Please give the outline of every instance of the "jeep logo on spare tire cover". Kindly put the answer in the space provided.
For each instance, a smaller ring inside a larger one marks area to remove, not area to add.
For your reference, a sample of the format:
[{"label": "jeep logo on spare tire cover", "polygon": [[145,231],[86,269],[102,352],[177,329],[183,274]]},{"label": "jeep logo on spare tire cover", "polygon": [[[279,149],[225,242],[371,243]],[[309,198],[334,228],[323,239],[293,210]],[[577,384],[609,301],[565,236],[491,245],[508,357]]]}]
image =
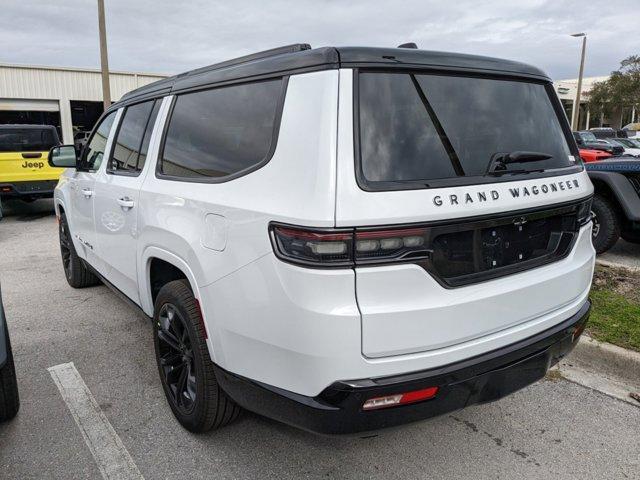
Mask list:
[{"label": "jeep logo on spare tire cover", "polygon": [[22,168],[28,168],[33,169],[31,168],[36,168],[40,169],[44,167],[44,162],[34,162],[24,161],[22,165],[21,164]]}]

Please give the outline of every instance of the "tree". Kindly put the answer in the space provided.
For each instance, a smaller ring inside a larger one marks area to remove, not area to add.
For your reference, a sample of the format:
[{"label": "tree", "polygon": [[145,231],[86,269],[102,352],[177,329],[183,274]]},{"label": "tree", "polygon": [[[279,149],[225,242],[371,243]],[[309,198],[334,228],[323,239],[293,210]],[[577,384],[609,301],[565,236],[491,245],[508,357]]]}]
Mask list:
[{"label": "tree", "polygon": [[634,55],[622,60],[620,69],[612,72],[610,77],[605,81],[594,83],[588,95],[588,108],[592,115],[603,115],[610,118],[613,126],[621,128],[622,110],[625,107],[638,106],[640,103],[640,56]]}]

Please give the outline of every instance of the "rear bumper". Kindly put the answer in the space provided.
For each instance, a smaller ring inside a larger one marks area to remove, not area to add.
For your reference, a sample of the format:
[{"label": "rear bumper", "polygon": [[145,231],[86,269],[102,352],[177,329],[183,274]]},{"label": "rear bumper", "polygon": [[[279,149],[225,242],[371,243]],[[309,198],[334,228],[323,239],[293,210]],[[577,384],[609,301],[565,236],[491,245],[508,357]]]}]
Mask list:
[{"label": "rear bumper", "polygon": [[[349,434],[372,431],[438,416],[467,406],[496,400],[535,382],[544,377],[549,368],[572,350],[588,318],[591,305],[587,300],[577,313],[554,327],[521,341],[461,362],[425,371],[387,377],[336,382],[315,397],[300,395],[235,375],[216,366],[216,376],[222,388],[241,406],[251,411],[309,431],[325,434]],[[438,393],[433,399],[413,404],[365,412],[361,408],[366,399],[422,389],[438,385]]]},{"label": "rear bumper", "polygon": [[45,198],[52,197],[56,186],[58,183],[58,179],[53,180],[40,180],[30,181],[12,182],[0,183],[0,197],[5,198],[22,198],[26,197],[35,198]]}]

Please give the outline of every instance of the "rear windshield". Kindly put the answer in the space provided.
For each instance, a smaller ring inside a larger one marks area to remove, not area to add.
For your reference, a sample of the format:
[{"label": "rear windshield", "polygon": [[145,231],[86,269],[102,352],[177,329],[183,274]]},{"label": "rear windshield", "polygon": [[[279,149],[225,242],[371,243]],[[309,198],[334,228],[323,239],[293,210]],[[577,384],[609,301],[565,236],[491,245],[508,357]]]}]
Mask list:
[{"label": "rear windshield", "polygon": [[30,152],[35,151],[39,152],[46,151],[58,144],[58,140],[53,129],[35,129],[31,128],[27,129],[5,128],[0,127],[0,152]]},{"label": "rear windshield", "polygon": [[361,72],[359,76],[359,110],[361,175],[366,183],[385,182],[425,182],[456,177],[485,176],[491,159],[498,155],[519,151],[539,152],[552,157],[532,162],[508,164],[508,170],[543,170],[573,166],[574,161],[556,112],[544,84],[487,78],[401,73]]},{"label": "rear windshield", "polygon": [[588,142],[596,142],[597,140],[596,136],[593,133],[589,132],[579,132],[579,134],[583,141]]}]

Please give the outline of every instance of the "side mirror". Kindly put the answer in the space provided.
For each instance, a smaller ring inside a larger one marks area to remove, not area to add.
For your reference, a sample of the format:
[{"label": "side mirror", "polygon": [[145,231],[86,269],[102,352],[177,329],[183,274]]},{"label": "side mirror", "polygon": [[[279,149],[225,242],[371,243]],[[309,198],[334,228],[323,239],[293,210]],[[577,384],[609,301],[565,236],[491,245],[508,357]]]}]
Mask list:
[{"label": "side mirror", "polygon": [[50,166],[61,168],[77,168],[78,156],[74,145],[63,145],[59,146],[56,146],[50,149],[48,156],[48,162]]}]

